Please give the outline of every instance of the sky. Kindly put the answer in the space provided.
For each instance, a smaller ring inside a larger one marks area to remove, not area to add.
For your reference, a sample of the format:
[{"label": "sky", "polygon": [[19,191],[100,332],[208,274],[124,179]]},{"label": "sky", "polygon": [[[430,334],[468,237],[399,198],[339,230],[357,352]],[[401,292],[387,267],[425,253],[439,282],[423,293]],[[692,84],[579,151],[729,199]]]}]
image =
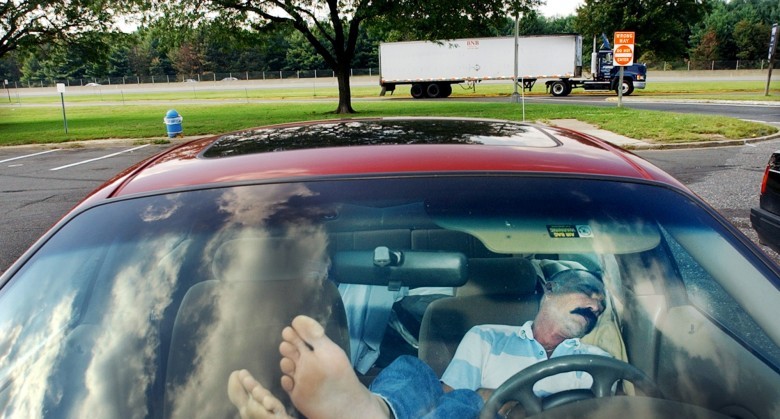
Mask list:
[{"label": "sky", "polygon": [[576,8],[583,3],[583,0],[546,0],[546,4],[539,8],[541,14],[548,17],[572,15],[576,13]]}]

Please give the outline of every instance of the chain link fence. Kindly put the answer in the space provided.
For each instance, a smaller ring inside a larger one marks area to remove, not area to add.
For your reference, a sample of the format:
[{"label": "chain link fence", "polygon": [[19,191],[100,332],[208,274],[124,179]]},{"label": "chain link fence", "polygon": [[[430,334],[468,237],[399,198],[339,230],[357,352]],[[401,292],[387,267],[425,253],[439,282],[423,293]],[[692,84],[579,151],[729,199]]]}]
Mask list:
[{"label": "chain link fence", "polygon": [[[691,71],[708,70],[712,71],[723,70],[766,70],[769,66],[769,60],[733,60],[727,61],[705,60],[682,60],[678,61],[646,62],[648,70],[665,71]],[[780,61],[775,61],[772,69],[780,69]]]},{"label": "chain link fence", "polygon": [[[6,80],[6,88],[15,88],[53,87],[62,82],[67,86],[87,86],[110,85],[145,84],[184,83],[244,81],[255,80],[306,79],[321,78],[336,78],[335,72],[331,70],[299,70],[295,71],[282,70],[276,71],[212,72],[193,74],[158,75],[150,76],[132,76],[94,78],[56,79],[33,78],[18,80]],[[351,69],[351,76],[378,76],[379,71],[376,67],[366,69]]]}]

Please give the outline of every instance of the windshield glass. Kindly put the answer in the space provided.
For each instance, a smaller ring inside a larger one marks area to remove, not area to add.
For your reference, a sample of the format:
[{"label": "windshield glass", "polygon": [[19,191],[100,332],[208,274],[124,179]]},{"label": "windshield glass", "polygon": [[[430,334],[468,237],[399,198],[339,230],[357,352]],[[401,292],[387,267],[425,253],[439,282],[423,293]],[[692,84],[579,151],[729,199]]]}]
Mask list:
[{"label": "windshield glass", "polygon": [[[401,355],[417,356],[441,374],[470,322],[520,325],[531,319],[488,307],[505,296],[511,304],[533,301],[533,312],[548,278],[563,269],[584,269],[598,274],[608,292],[607,310],[586,340],[649,373],[669,398],[709,406],[710,400],[757,379],[767,387],[752,395],[763,412],[780,413],[770,389],[780,387],[780,337],[771,308],[780,306],[780,294],[771,274],[717,220],[688,197],[664,187],[613,180],[498,176],[453,176],[335,180],[228,187],[123,200],[92,208],[69,221],[0,289],[0,406],[7,417],[224,417],[236,414],[225,392],[230,372],[245,367],[289,405],[279,386],[279,332],[298,314],[307,314],[324,325],[328,336],[341,345],[364,382]],[[437,308],[470,297],[470,303],[441,315]]]}]

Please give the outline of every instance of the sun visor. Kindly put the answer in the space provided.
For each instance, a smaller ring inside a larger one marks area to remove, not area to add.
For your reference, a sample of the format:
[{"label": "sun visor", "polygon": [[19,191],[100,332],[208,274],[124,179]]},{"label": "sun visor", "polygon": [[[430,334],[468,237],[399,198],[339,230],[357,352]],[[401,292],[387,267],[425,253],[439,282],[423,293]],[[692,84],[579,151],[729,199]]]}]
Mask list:
[{"label": "sun visor", "polygon": [[642,220],[623,220],[611,219],[607,221],[545,218],[480,218],[448,215],[434,217],[436,223],[443,228],[465,232],[478,238],[487,248],[496,253],[523,254],[546,253],[550,254],[573,253],[593,253],[620,254],[637,253],[655,248],[660,242],[660,233],[656,225]]}]

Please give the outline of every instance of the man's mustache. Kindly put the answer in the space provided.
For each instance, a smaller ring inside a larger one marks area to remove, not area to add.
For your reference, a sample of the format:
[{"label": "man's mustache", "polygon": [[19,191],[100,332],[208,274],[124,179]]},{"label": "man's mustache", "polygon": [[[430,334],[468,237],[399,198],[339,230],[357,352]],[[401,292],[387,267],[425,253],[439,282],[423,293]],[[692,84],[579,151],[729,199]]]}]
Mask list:
[{"label": "man's mustache", "polygon": [[583,316],[587,322],[587,329],[585,333],[587,333],[591,331],[595,325],[597,321],[597,315],[587,308],[581,307],[572,310],[571,313]]}]

